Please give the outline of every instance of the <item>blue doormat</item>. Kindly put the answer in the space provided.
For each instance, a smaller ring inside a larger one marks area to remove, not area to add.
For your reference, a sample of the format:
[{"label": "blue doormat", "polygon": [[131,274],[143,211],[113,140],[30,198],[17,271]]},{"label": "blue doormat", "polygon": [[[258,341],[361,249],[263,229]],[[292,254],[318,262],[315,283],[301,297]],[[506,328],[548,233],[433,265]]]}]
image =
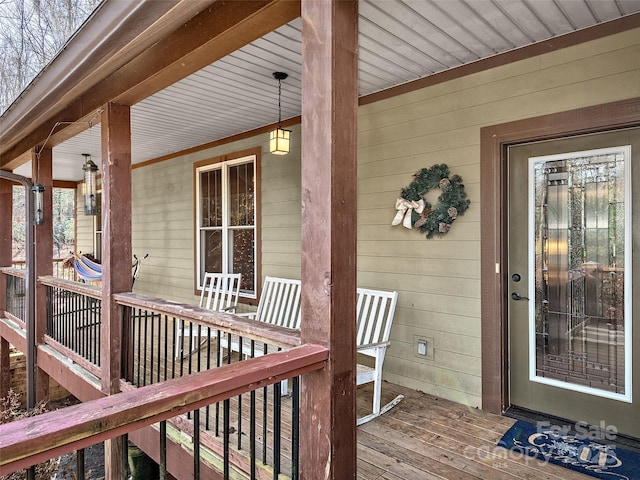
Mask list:
[{"label": "blue doormat", "polygon": [[571,434],[561,429],[550,427],[546,424],[539,428],[528,422],[518,420],[503,436],[498,443],[499,446],[553,463],[599,479],[622,480],[640,480],[640,454],[612,444],[607,444],[606,440],[592,440],[593,436],[587,432],[583,434]]}]

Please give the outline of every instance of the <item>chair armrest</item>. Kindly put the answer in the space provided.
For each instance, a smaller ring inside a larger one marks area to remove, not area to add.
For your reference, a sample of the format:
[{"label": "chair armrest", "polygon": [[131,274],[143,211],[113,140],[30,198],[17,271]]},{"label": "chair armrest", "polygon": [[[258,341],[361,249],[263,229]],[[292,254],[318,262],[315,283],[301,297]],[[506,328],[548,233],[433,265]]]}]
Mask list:
[{"label": "chair armrest", "polygon": [[241,317],[245,317],[255,320],[256,316],[256,312],[249,312],[245,313],[242,313],[236,314]]},{"label": "chair armrest", "polygon": [[389,341],[385,342],[382,342],[374,343],[358,346],[357,347],[357,351],[371,349],[377,348],[386,347],[390,345]]}]

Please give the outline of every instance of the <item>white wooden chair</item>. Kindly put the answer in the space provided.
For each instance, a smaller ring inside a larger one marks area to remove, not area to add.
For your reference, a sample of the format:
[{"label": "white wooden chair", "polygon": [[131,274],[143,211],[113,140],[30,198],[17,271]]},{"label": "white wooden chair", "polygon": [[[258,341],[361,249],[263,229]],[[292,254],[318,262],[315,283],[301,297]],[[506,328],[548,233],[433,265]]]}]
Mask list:
[{"label": "white wooden chair", "polygon": [[397,291],[383,291],[357,288],[356,312],[357,326],[356,336],[357,354],[367,356],[374,359],[373,367],[359,363],[357,365],[357,385],[374,382],[372,413],[358,419],[356,425],[361,425],[383,414],[399,403],[404,398],[401,394],[387,404],[381,407],[382,369],[386,350],[390,343],[389,338],[397,301]]},{"label": "white wooden chair", "polygon": [[242,315],[247,316],[256,320],[275,325],[292,329],[300,329],[300,302],[301,284],[300,280],[273,277],[267,276],[264,282],[257,310],[254,312]]},{"label": "white wooden chair", "polygon": [[[266,276],[256,312],[244,313],[238,315],[270,324],[292,329],[300,329],[300,300],[301,284],[300,280]],[[249,357],[257,357],[264,355],[264,347],[262,343],[251,348],[251,342],[242,342],[242,354]],[[223,336],[220,342],[221,349],[238,352],[240,348],[239,342],[232,340],[229,345],[227,337]],[[288,394],[287,380],[282,380],[281,385],[282,394]]]},{"label": "white wooden chair", "polygon": [[[199,306],[210,310],[234,313],[238,303],[241,278],[241,274],[205,273]],[[192,339],[191,344],[191,352],[195,351],[197,347],[195,339],[207,329],[200,328],[191,322],[186,322],[178,321],[176,324],[176,358],[179,358],[183,351],[184,337],[191,335]]]}]

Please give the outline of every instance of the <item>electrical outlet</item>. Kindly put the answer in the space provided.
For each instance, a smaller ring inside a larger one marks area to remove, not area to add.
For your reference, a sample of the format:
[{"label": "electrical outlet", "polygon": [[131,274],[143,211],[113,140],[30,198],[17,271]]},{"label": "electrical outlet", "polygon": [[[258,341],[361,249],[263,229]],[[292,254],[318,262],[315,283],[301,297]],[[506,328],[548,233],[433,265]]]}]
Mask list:
[{"label": "electrical outlet", "polygon": [[420,336],[414,335],[414,352],[413,356],[419,359],[424,360],[434,360],[434,339],[431,337]]},{"label": "electrical outlet", "polygon": [[427,356],[427,347],[428,345],[426,340],[424,339],[419,339],[417,343],[417,353],[418,355]]}]

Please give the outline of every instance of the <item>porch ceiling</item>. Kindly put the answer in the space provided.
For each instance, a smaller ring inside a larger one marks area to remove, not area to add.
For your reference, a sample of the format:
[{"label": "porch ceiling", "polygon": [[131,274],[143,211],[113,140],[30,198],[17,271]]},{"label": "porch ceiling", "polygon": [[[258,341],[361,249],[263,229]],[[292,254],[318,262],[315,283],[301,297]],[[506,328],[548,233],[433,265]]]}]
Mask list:
[{"label": "porch ceiling", "polygon": [[[640,0],[360,0],[359,43],[359,94],[363,96],[501,53],[635,13],[640,11]],[[301,114],[301,19],[298,18],[163,90],[132,106],[132,160],[135,164],[277,122],[277,83],[272,76],[273,71],[283,71],[289,74],[282,87],[282,118],[294,117]],[[100,125],[97,124],[54,148],[54,179],[78,181],[81,177],[82,153],[90,153],[97,164],[101,164]],[[30,177],[30,164],[16,168],[16,172]]]}]

